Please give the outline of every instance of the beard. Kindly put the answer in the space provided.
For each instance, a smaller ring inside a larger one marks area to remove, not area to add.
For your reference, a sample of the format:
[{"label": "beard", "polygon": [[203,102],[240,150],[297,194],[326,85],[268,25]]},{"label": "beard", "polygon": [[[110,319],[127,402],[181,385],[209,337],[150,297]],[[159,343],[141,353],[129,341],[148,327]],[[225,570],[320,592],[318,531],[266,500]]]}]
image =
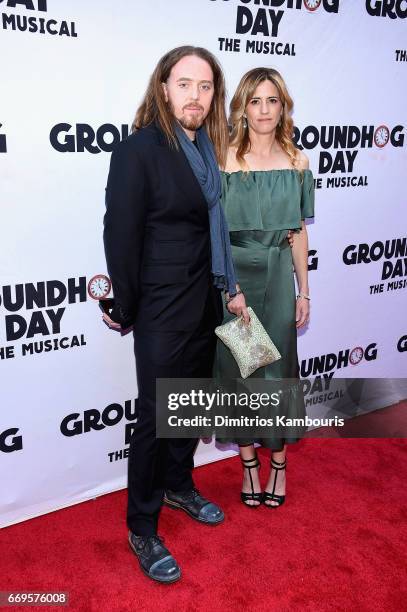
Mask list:
[{"label": "beard", "polygon": [[[205,118],[203,115],[204,110],[201,106],[202,114],[200,115],[192,114],[188,116],[183,114],[181,118],[177,118],[175,114],[175,110],[173,104],[169,101],[170,108],[173,115],[184,129],[192,131],[196,131],[198,129],[203,125]],[[186,110],[187,114],[189,112]]]},{"label": "beard", "polygon": [[183,117],[179,119],[178,120],[178,121],[183,128],[191,131],[195,131],[198,129],[203,125],[204,119],[202,116],[193,116],[189,117]]}]

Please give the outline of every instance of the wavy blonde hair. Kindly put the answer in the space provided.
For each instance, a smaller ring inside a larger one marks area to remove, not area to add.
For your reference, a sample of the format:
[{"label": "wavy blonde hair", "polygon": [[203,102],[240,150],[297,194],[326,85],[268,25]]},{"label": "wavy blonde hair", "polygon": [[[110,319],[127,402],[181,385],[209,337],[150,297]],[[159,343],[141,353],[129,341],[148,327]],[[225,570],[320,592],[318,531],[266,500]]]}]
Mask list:
[{"label": "wavy blonde hair", "polygon": [[229,124],[231,128],[230,139],[230,146],[237,147],[236,158],[243,171],[249,171],[247,163],[244,159],[244,155],[250,151],[250,141],[248,128],[244,126],[244,113],[249,102],[259,84],[268,80],[276,86],[283,108],[281,121],[276,128],[276,139],[288,157],[294,168],[297,166],[299,158],[298,151],[293,143],[293,120],[291,116],[293,108],[293,101],[289,94],[284,79],[276,69],[259,67],[248,71],[241,79],[230,104]]},{"label": "wavy blonde hair", "polygon": [[187,56],[196,56],[208,63],[212,70],[214,82],[214,94],[209,113],[204,122],[208,135],[214,146],[218,162],[222,167],[225,162],[229,138],[225,107],[225,101],[226,93],[224,77],[221,67],[214,55],[204,48],[186,45],[174,49],[165,54],[159,61],[150,79],[148,87],[142,102],[137,111],[132,126],[132,132],[136,131],[155,121],[159,124],[165,135],[170,146],[178,150],[179,145],[174,132],[174,118],[170,108],[165,99],[162,84],[167,82],[174,65],[183,58]]}]

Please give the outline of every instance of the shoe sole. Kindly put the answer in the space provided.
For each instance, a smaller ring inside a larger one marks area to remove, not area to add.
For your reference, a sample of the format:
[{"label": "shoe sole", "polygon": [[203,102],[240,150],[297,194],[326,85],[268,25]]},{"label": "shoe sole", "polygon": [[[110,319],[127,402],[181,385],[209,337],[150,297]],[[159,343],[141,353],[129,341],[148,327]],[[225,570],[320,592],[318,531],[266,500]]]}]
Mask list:
[{"label": "shoe sole", "polygon": [[139,557],[130,539],[128,539],[128,542],[130,547],[132,551],[135,555],[139,563],[140,568],[143,573],[149,578],[161,584],[169,584],[173,583],[177,581],[181,578],[181,569],[179,575],[173,578],[166,580],[159,579],[154,577],[150,574],[148,572],[142,565],[140,561]]},{"label": "shoe sole", "polygon": [[282,506],[283,504],[274,505],[268,504],[263,504],[266,508],[275,509],[276,509]]},{"label": "shoe sole", "polygon": [[[266,504],[264,500],[262,503],[266,508],[276,509],[282,506],[285,502],[285,500],[284,499],[281,503],[273,504],[267,503]],[[269,500],[272,501],[274,500]]]},{"label": "shoe sole", "polygon": [[197,521],[210,526],[215,526],[223,522],[224,521],[224,517],[221,519],[215,522],[207,521],[198,517],[194,516],[189,510],[185,508],[181,505],[166,498],[164,498],[163,503],[165,505],[174,509],[181,510],[182,510],[187,513],[190,517]]},{"label": "shoe sole", "polygon": [[[249,498],[246,500],[242,498],[242,496],[240,498],[241,503],[245,506],[251,509],[255,509],[259,508],[262,504],[263,503],[262,498],[262,496],[259,500],[258,498],[256,499]],[[249,501],[254,501],[259,503],[254,504],[250,504],[246,502]],[[245,493],[246,492],[241,492],[242,495],[244,495]]]},{"label": "shoe sole", "polygon": [[249,504],[241,500],[241,503],[246,507],[251,509],[255,509],[259,508],[262,504],[262,502],[261,502],[257,504]]}]

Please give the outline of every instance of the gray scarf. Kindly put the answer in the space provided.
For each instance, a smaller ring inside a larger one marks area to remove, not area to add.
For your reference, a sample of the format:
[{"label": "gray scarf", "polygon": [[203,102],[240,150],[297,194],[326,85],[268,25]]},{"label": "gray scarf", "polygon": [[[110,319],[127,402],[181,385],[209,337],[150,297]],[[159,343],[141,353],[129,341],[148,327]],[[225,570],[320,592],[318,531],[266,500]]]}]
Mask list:
[{"label": "gray scarf", "polygon": [[198,148],[192,142],[177,122],[175,128],[177,137],[204,195],[208,205],[211,244],[212,266],[212,272],[214,279],[214,285],[218,288],[227,290],[231,296],[236,295],[236,279],[231,251],[229,232],[224,212],[220,203],[221,191],[221,179],[213,145],[208,136],[205,127],[199,128],[196,132],[196,140]]}]

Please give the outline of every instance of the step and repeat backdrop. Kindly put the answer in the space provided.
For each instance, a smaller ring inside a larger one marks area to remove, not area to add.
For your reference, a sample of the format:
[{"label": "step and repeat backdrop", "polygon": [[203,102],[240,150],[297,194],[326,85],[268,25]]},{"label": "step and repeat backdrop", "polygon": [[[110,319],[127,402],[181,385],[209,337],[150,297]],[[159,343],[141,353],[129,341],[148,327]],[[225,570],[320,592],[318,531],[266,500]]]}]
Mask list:
[{"label": "step and repeat backdrop", "polygon": [[[111,150],[129,134],[132,118],[157,61],[168,49],[184,44],[202,45],[215,53],[224,68],[230,97],[244,71],[257,66],[275,67],[283,74],[295,103],[295,142],[309,156],[316,186],[316,218],[308,226],[310,242],[309,262],[312,309],[311,323],[299,338],[301,376],[315,376],[319,382],[307,391],[308,406],[319,401],[333,377],[397,378],[405,376],[407,360],[406,294],[407,289],[406,174],[407,1],[393,0],[159,0],[153,1],[0,0],[0,53],[2,58],[0,110],[1,241],[0,274],[0,523],[4,526],[126,486],[126,458],[137,411],[137,386],[131,334],[123,336],[103,326],[97,300],[110,292],[102,243],[105,186]],[[201,442],[196,455],[196,465],[217,460],[232,453]]]}]

